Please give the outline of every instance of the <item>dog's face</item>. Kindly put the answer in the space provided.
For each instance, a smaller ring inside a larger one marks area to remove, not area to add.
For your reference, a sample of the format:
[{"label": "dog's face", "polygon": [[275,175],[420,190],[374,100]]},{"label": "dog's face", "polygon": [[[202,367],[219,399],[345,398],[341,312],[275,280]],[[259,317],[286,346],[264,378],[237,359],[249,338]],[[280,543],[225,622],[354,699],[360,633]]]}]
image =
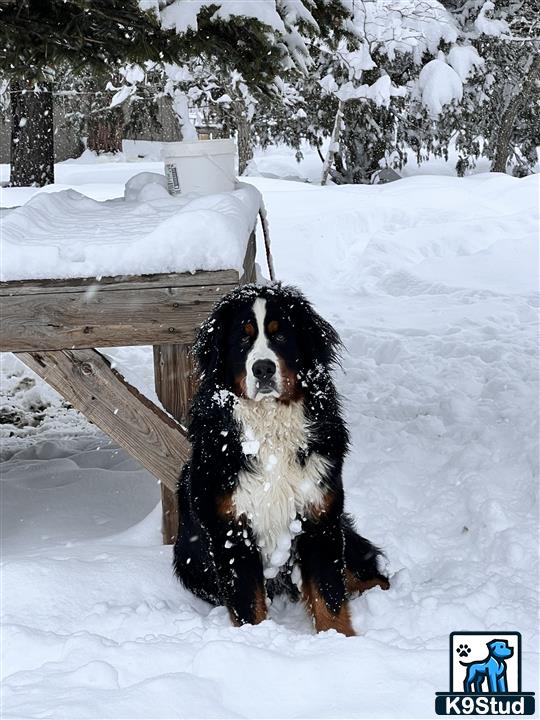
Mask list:
[{"label": "dog's face", "polygon": [[233,291],[218,304],[209,319],[202,327],[195,348],[197,359],[205,378],[211,379],[218,386],[231,390],[238,396],[257,401],[272,398],[277,401],[288,402],[300,399],[303,393],[302,378],[320,365],[327,367],[334,361],[339,339],[335,331],[313,309],[307,300],[296,290],[279,286],[260,287],[252,285]]},{"label": "dog's face", "polygon": [[298,372],[301,352],[298,343],[298,338],[289,316],[279,303],[272,299],[262,297],[258,297],[243,309],[234,320],[228,344],[229,366],[234,376],[233,389],[237,395],[257,401],[271,397],[285,402],[295,399],[301,394],[298,382]]},{"label": "dog's face", "polygon": [[509,647],[506,640],[492,640],[488,645],[492,656],[498,659],[505,659],[511,657],[513,654],[513,649]]}]

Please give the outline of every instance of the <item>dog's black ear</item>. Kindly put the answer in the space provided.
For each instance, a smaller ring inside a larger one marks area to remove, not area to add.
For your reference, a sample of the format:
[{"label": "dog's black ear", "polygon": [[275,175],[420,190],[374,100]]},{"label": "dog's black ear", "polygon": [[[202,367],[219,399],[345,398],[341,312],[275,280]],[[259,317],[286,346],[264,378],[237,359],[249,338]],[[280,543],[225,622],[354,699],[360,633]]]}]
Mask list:
[{"label": "dog's black ear", "polygon": [[300,344],[304,351],[309,357],[305,358],[311,366],[322,365],[326,368],[337,362],[342,344],[337,331],[324,319],[316,312],[312,305],[301,292],[294,288],[283,288],[293,298],[292,306],[293,322],[299,337]]},{"label": "dog's black ear", "polygon": [[224,347],[229,314],[229,303],[225,300],[219,301],[210,315],[200,328],[192,350],[202,379],[218,383],[222,381],[224,372]]}]

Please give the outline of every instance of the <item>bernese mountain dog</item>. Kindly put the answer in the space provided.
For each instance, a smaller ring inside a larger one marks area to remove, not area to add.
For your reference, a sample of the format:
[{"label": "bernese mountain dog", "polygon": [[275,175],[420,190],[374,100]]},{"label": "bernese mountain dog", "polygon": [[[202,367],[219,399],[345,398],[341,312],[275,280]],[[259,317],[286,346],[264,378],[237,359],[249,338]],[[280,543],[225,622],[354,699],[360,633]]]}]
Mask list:
[{"label": "bernese mountain dog", "polygon": [[190,410],[189,434],[193,455],[181,474],[178,487],[179,528],[174,550],[174,569],[185,587],[212,604],[227,606],[233,624],[258,623],[266,618],[269,599],[281,592],[295,600],[302,596],[318,631],[333,629],[346,635],[354,635],[347,602],[348,597],[377,585],[386,590],[390,584],[379,568],[381,551],[355,532],[351,518],[344,512],[342,469],[349,438],[331,373],[341,343],[331,325],[320,317],[299,290],[277,284],[263,286],[251,284],[236,289],[219,301],[208,320],[202,325],[193,350],[200,372],[200,383]]}]

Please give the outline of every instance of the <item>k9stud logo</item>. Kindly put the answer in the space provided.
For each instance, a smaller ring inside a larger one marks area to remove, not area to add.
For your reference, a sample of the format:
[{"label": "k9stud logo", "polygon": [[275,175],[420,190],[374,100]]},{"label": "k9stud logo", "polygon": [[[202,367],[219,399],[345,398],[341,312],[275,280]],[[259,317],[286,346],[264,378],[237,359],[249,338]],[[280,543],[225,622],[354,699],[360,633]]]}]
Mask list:
[{"label": "k9stud logo", "polygon": [[521,635],[517,632],[473,632],[463,631],[450,634],[450,693],[437,692],[435,707],[437,715],[504,715],[509,716],[532,715],[535,707],[534,693],[521,691]]}]

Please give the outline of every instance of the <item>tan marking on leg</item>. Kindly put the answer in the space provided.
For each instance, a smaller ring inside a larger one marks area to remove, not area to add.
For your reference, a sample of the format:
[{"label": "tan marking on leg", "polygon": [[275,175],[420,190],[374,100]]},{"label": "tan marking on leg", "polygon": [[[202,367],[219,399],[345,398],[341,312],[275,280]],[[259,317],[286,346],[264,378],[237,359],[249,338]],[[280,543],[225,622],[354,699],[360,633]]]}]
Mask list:
[{"label": "tan marking on leg", "polygon": [[231,622],[235,627],[240,627],[243,625],[242,624],[236,616],[232,609],[230,608],[228,609]]},{"label": "tan marking on leg", "polygon": [[348,595],[360,594],[374,587],[379,587],[383,590],[388,590],[390,586],[388,579],[383,576],[376,577],[363,580],[359,579],[355,574],[348,569],[345,569],[344,575],[346,591]]},{"label": "tan marking on leg", "polygon": [[255,593],[254,606],[254,624],[258,624],[267,618],[267,614],[266,595],[263,588],[258,588]]},{"label": "tan marking on leg", "polygon": [[328,608],[324,599],[320,592],[313,583],[304,583],[303,588],[303,592],[304,600],[311,615],[317,632],[325,631],[330,629],[334,629],[338,632],[347,636],[355,636],[356,634],[352,626],[348,605],[346,601],[343,602],[342,606],[336,615]]},{"label": "tan marking on leg", "polygon": [[[255,592],[252,604],[253,612],[253,624],[259,624],[267,618],[266,595],[264,589],[259,587]],[[231,608],[229,608],[229,614],[232,624],[236,627],[240,627],[244,624],[240,621]]]}]

